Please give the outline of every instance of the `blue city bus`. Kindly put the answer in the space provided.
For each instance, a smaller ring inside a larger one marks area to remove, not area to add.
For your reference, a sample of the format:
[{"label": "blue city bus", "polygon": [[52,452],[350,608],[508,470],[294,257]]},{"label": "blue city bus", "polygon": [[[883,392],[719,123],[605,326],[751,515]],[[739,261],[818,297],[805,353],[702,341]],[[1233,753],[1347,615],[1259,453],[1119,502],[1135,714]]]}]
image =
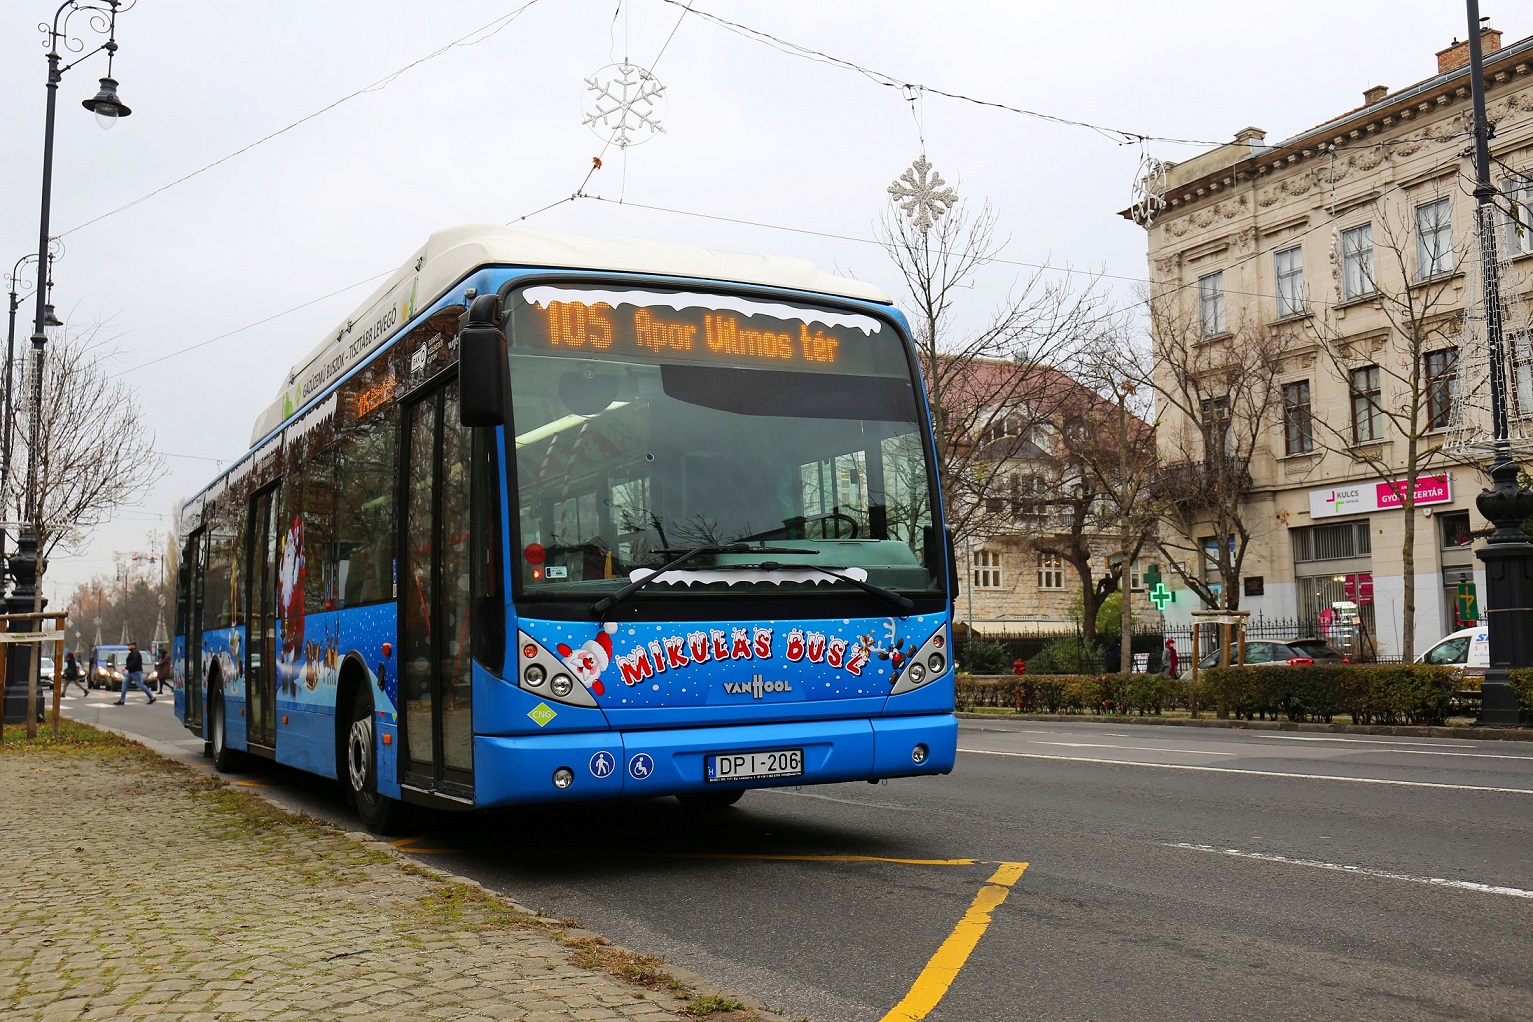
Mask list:
[{"label": "blue city bus", "polygon": [[280,396],[256,423],[249,453],[178,509],[181,550],[174,649],[176,712],[222,771],[261,757],[343,782],[369,829],[395,829],[410,805],[450,809],[668,795],[699,807],[730,806],[746,789],[949,773],[957,753],[950,615],[957,584],[951,535],[944,529],[931,428],[917,355],[901,316],[877,287],[828,275],[807,262],[640,241],[583,239],[493,225],[441,230],[285,378]]}]

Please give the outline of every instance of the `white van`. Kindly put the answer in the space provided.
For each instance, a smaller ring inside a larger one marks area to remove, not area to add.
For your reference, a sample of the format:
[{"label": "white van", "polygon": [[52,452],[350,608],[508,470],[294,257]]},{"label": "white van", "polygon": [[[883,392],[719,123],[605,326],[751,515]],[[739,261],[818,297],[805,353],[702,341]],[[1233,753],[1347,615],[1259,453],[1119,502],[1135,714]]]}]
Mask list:
[{"label": "white van", "polygon": [[1488,630],[1485,623],[1451,633],[1417,658],[1417,662],[1430,664],[1449,665],[1463,667],[1474,673],[1484,672],[1489,667]]}]

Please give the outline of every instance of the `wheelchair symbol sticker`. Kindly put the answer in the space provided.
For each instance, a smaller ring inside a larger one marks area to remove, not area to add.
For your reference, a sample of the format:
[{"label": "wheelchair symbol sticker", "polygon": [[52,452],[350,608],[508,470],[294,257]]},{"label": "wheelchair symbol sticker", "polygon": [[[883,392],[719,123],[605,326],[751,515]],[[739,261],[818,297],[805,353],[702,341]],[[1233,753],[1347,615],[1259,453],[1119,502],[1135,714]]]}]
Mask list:
[{"label": "wheelchair symbol sticker", "polygon": [[604,750],[592,756],[589,765],[591,774],[598,779],[603,779],[611,776],[615,768],[615,757],[610,753]]},{"label": "wheelchair symbol sticker", "polygon": [[654,762],[651,756],[640,752],[631,758],[628,765],[628,771],[631,777],[636,780],[643,780],[651,776],[654,768]]}]

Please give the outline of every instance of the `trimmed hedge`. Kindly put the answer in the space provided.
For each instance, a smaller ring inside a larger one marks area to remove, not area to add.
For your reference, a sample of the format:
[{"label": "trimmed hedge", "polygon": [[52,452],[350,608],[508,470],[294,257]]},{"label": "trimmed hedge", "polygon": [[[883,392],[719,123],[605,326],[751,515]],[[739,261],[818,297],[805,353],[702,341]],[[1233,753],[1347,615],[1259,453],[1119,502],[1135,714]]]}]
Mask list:
[{"label": "trimmed hedge", "polygon": [[1077,713],[1158,715],[1165,710],[1185,706],[1190,698],[1190,680],[1175,680],[1159,674],[1090,676],[1086,675],[958,676],[956,688],[957,708],[968,711],[977,707],[1005,708],[1024,713]]},{"label": "trimmed hedge", "polygon": [[[1443,724],[1449,715],[1459,679],[1455,669],[1432,664],[1216,668],[1200,672],[1197,700],[1200,709],[1212,709],[1222,702],[1231,718],[1330,723],[1336,715],[1349,715],[1355,724]],[[995,707],[1026,713],[1073,713],[1158,715],[1169,709],[1189,709],[1194,695],[1191,678],[1172,679],[1164,675],[1135,675],[958,677],[957,708]],[[1524,708],[1533,708],[1533,670],[1513,672],[1513,685]]]},{"label": "trimmed hedge", "polygon": [[1516,669],[1508,672],[1508,681],[1515,694],[1526,721],[1529,715],[1533,715],[1533,669]]}]

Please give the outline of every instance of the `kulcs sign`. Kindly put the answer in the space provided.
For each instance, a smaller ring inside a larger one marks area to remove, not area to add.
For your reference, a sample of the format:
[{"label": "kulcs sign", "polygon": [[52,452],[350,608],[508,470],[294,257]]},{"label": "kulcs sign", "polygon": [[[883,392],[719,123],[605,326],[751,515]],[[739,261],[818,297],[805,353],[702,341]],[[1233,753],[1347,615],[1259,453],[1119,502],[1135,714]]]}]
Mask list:
[{"label": "kulcs sign", "polygon": [[[1317,519],[1400,508],[1403,504],[1406,480],[1398,480],[1361,483],[1309,491],[1310,514],[1312,519]],[[1444,473],[1439,475],[1419,476],[1416,481],[1414,500],[1415,506],[1428,506],[1452,502],[1451,474]]]}]

